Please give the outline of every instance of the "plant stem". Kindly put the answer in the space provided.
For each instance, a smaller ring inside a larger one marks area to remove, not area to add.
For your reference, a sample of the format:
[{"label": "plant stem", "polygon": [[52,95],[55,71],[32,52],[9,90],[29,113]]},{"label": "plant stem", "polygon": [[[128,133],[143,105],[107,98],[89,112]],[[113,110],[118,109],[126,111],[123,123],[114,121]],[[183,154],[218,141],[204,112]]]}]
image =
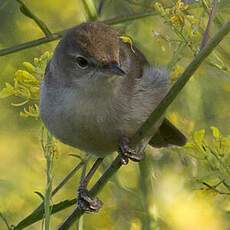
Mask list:
[{"label": "plant stem", "polygon": [[[54,33],[52,33],[49,37],[45,37],[34,40],[29,42],[23,43],[18,45],[3,49],[0,50],[0,56],[4,56],[10,54],[20,51],[37,46],[44,44],[60,39],[67,30],[71,28],[68,28],[68,29]],[[113,25],[126,22],[133,20],[136,20],[141,19],[147,17],[153,16],[157,14],[154,10],[150,12],[138,14],[133,14],[133,15],[116,18],[101,21],[109,25]]]},{"label": "plant stem", "polygon": [[45,194],[44,199],[45,220],[45,230],[49,230],[50,225],[51,207],[52,188],[53,175],[52,177],[53,164],[54,154],[54,148],[53,137],[46,129],[46,142],[44,151],[44,155],[46,160],[46,173],[47,181]]},{"label": "plant stem", "polygon": [[100,0],[99,5],[98,3],[97,14],[98,15],[100,16],[102,12],[103,8],[105,4],[106,0]]},{"label": "plant stem", "polygon": [[47,37],[52,36],[52,35],[51,31],[50,31],[45,23],[34,14],[32,12],[21,0],[15,0],[21,5],[20,7],[20,11],[27,17],[28,17],[34,21],[42,31]]},{"label": "plant stem", "polygon": [[0,213],[0,219],[2,219],[2,220],[5,224],[8,230],[10,230],[11,229],[9,224],[7,220],[1,212]]},{"label": "plant stem", "polygon": [[107,24],[112,25],[123,23],[124,23],[135,20],[141,19],[147,17],[155,16],[158,15],[158,12],[154,11],[148,11],[150,12],[139,13],[127,16],[120,17],[118,18],[108,19],[104,21],[101,21]]},{"label": "plant stem", "polygon": [[150,173],[149,166],[150,168],[149,162],[151,162],[151,160],[146,157],[145,160],[141,161],[139,164],[139,174],[140,172],[139,179],[139,186],[142,204],[143,206],[143,212],[144,214],[142,218],[141,217],[142,229],[147,230],[151,230],[151,220],[154,218],[151,218],[149,211],[149,196],[148,198],[150,184],[149,181],[149,177]]},{"label": "plant stem", "polygon": [[[43,217],[44,213],[44,202],[42,202],[33,212],[17,224],[14,229],[21,229],[26,227],[38,221]],[[53,196],[69,181],[84,164],[84,161],[81,161],[81,162],[77,164],[57,186],[52,192],[52,196]],[[52,206],[51,211],[52,214],[55,213],[56,207],[59,207],[58,204]],[[68,204],[75,203],[72,201],[70,201]],[[65,202],[60,202],[63,204],[65,204]]]},{"label": "plant stem", "polygon": [[88,19],[92,21],[96,20],[97,16],[97,11],[94,3],[93,0],[82,0],[82,2],[84,6],[86,12],[88,16]]},{"label": "plant stem", "polygon": [[84,227],[83,222],[84,221],[83,218],[85,216],[81,216],[79,219],[79,220],[77,224],[77,230],[83,230],[83,225]]},{"label": "plant stem", "polygon": [[52,196],[53,196],[67,183],[76,173],[84,164],[84,161],[82,161],[74,167],[68,174],[57,186],[52,192]]},{"label": "plant stem", "polygon": [[200,50],[205,46],[208,41],[209,37],[209,34],[212,22],[215,16],[216,11],[217,7],[217,0],[213,0],[212,3],[212,7],[210,13],[209,12],[208,16],[209,14],[208,21],[205,31],[204,31],[200,47]]},{"label": "plant stem", "polygon": [[57,33],[53,33],[52,36],[40,38],[29,42],[23,43],[18,45],[3,49],[0,50],[0,56],[3,56],[20,51],[37,46],[50,42],[60,39],[64,33],[64,31],[61,31]]}]

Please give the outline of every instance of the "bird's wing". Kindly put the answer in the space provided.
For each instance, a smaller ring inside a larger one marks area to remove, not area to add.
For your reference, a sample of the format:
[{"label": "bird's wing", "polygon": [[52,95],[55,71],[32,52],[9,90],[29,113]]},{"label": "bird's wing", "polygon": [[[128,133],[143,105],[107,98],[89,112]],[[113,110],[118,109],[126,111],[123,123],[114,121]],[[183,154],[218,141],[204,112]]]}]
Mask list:
[{"label": "bird's wing", "polygon": [[164,119],[164,120],[156,133],[152,138],[149,143],[151,145],[156,148],[165,147],[172,145],[181,146],[185,145],[187,140],[185,136],[167,119]]},{"label": "bird's wing", "polygon": [[44,81],[47,83],[45,84],[49,84],[52,80],[52,73],[50,69],[51,61],[49,60],[46,66],[45,71],[43,82]]},{"label": "bird's wing", "polygon": [[[131,45],[123,42],[121,40],[120,45],[120,59],[121,59],[123,63],[127,63],[128,64],[127,68],[128,70],[127,74],[128,78],[133,79],[137,78],[141,78],[143,74],[143,70],[144,66],[148,65],[148,63],[145,57],[137,48],[133,43],[131,47]],[[126,60],[129,59],[129,61],[128,62],[124,61]]]},{"label": "bird's wing", "polygon": [[[156,148],[165,147],[172,145],[183,146],[186,142],[186,138],[170,121],[166,119],[164,119],[161,125],[156,133],[151,140],[149,144]],[[124,53],[128,54],[131,62],[131,66],[129,68],[128,77],[131,79],[139,78],[144,77],[143,73],[144,69],[144,66],[148,66],[149,64],[144,55],[138,49],[133,43],[131,48],[130,44],[129,44],[121,42],[121,58],[125,57]],[[158,79],[158,81],[154,80],[154,84],[157,85],[157,82],[166,79]]]}]

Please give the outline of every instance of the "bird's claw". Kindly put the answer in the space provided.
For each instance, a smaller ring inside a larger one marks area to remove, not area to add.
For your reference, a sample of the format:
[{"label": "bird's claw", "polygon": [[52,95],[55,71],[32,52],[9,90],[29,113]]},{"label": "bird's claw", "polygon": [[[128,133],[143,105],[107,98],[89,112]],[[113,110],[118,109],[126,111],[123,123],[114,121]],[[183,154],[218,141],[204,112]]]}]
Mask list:
[{"label": "bird's claw", "polygon": [[77,202],[79,208],[87,212],[98,212],[101,207],[102,207],[103,203],[102,201],[97,198],[92,198],[89,193],[86,189],[79,189],[78,193],[78,197]]},{"label": "bird's claw", "polygon": [[136,162],[139,162],[144,159],[144,154],[137,154],[137,153],[134,149],[130,148],[128,144],[123,143],[120,145],[121,159],[122,164],[128,164],[128,161],[129,159]]}]

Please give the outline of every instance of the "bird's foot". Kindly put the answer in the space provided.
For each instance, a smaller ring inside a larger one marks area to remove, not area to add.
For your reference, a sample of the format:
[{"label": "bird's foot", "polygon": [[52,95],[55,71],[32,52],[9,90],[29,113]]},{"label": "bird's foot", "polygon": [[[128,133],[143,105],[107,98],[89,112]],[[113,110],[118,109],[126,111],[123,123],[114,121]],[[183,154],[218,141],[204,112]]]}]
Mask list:
[{"label": "bird's foot", "polygon": [[126,143],[128,142],[123,142],[120,144],[120,148],[121,158],[122,164],[128,164],[128,161],[129,159],[136,162],[139,162],[144,159],[144,155],[143,153],[139,154],[133,149],[129,147],[130,146]]},{"label": "bird's foot", "polygon": [[103,203],[103,202],[96,197],[96,198],[91,197],[88,191],[89,190],[83,189],[79,189],[78,192],[78,197],[77,201],[78,207],[86,212],[98,212],[101,207],[102,207]]}]

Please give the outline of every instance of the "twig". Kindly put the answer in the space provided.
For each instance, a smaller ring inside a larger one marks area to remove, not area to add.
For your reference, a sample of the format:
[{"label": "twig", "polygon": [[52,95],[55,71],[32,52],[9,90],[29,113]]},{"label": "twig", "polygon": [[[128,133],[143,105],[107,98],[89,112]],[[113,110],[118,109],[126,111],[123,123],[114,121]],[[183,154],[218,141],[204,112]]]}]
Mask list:
[{"label": "twig", "polygon": [[224,181],[223,180],[223,184],[230,192],[230,185],[228,184]]},{"label": "twig", "polygon": [[[38,221],[43,219],[44,215],[44,208],[42,208],[33,213],[25,219],[15,226],[14,225],[13,230],[21,230],[37,222]],[[51,214],[53,214],[63,210],[71,206],[76,204],[77,200],[76,198],[69,200],[65,200],[53,205],[50,207],[51,211]]]},{"label": "twig", "polygon": [[[44,202],[42,202],[33,212],[17,224],[14,229],[21,229],[26,227],[38,221],[43,217],[44,213]],[[81,161],[81,162],[77,164],[57,186],[52,192],[52,196],[53,196],[69,181],[84,164],[84,161]],[[54,213],[56,209],[56,207],[59,207],[59,204],[57,204],[52,206],[51,213]],[[64,206],[64,201],[63,204]],[[69,204],[68,201],[67,203]],[[70,202],[71,204],[71,201]]]},{"label": "twig", "polygon": [[154,218],[151,218],[149,211],[149,204],[148,200],[149,188],[149,179],[150,167],[149,162],[150,162],[148,158],[144,159],[146,160],[140,162],[139,165],[139,174],[140,172],[139,179],[139,187],[141,191],[141,199],[143,206],[144,215],[141,219],[141,221],[142,229],[149,230],[151,229],[151,220]]},{"label": "twig", "polygon": [[100,15],[101,15],[103,7],[104,7],[106,0],[100,0],[99,5],[98,3],[97,14]]},{"label": "twig", "polygon": [[135,20],[141,19],[147,17],[155,16],[159,14],[158,13],[157,11],[149,11],[147,12],[139,13],[127,16],[125,16],[117,18],[109,19],[102,21],[103,22],[107,24],[112,25],[123,23],[124,23]]},{"label": "twig", "polygon": [[[18,45],[3,49],[0,50],[0,56],[4,56],[10,54],[20,51],[37,46],[60,39],[63,35],[69,28],[68,29],[53,33],[52,32],[52,36],[40,38],[29,42],[23,43]],[[137,14],[133,14],[133,15],[116,18],[114,18],[102,21],[103,22],[107,24],[112,25],[118,24],[134,20],[142,19],[143,18],[157,15],[157,12],[153,11],[149,12],[148,12]]]},{"label": "twig", "polygon": [[84,219],[82,218],[85,216],[81,216],[79,219],[78,223],[77,224],[77,229],[75,230],[83,230],[83,223]]},{"label": "twig", "polygon": [[[214,22],[218,27],[219,28],[220,28],[224,21],[224,20],[219,14],[217,17],[217,14],[214,18]],[[202,4],[204,9],[207,14],[211,13],[210,12],[206,2],[202,1]],[[219,0],[219,7],[221,7],[221,3]],[[224,6],[223,4],[222,8]]]},{"label": "twig", "polygon": [[9,224],[7,220],[1,212],[0,213],[0,218],[2,219],[6,226],[8,230],[10,230],[11,229]]},{"label": "twig", "polygon": [[217,4],[217,0],[213,0],[212,2],[212,6],[211,10],[209,14],[208,22],[204,33],[203,36],[202,41],[200,46],[200,50],[204,48],[208,41],[209,37],[209,33],[211,26],[213,20],[216,12]]},{"label": "twig", "polygon": [[204,182],[201,183],[210,189],[216,192],[217,193],[221,194],[222,195],[230,195],[230,193],[226,192],[223,192],[216,188],[216,186],[209,185],[208,183]]},{"label": "twig", "polygon": [[138,6],[139,7],[148,8],[149,9],[151,7],[150,4],[137,2],[131,0],[127,0],[125,1],[132,5]]},{"label": "twig", "polygon": [[45,23],[34,14],[32,12],[21,0],[15,0],[21,5],[20,7],[20,11],[27,17],[28,17],[34,21],[47,37],[52,36],[52,35],[51,31],[50,31]]},{"label": "twig", "polygon": [[[219,28],[223,25],[224,21],[224,19],[219,15],[215,15],[215,17],[213,17],[213,20],[216,26]],[[230,53],[229,51],[225,49],[220,46],[217,49],[218,52],[224,57],[226,58],[224,59],[230,59]],[[206,3],[207,2],[202,1],[203,5],[203,7],[206,13],[209,15],[210,13],[209,9]],[[208,64],[218,69],[218,70],[221,68],[219,68],[211,62],[209,61],[208,60]],[[220,1],[219,3],[219,9],[221,6]],[[218,5],[218,2],[217,3]],[[216,9],[215,10],[216,12]]]},{"label": "twig", "polygon": [[20,51],[37,46],[50,42],[57,40],[61,38],[65,31],[59,31],[61,32],[53,33],[51,37],[45,37],[34,40],[29,42],[23,43],[18,45],[3,49],[0,50],[0,56],[3,56]]},{"label": "twig", "polygon": [[169,70],[169,73],[171,69],[172,71],[172,68],[176,66],[176,62],[177,64],[182,57],[183,51],[187,44],[186,43],[182,41],[174,51],[171,59],[167,65],[167,69]]},{"label": "twig", "polygon": [[94,2],[91,0],[82,0],[82,2],[84,6],[86,12],[88,16],[88,19],[92,21],[96,20],[97,16],[97,10],[96,10]]},{"label": "twig", "polygon": [[85,161],[82,161],[74,167],[67,175],[52,192],[52,196],[53,196],[68,182],[76,173],[80,168],[84,165]]},{"label": "twig", "polygon": [[[135,136],[131,140],[131,145],[135,146],[146,136],[151,136],[152,127],[164,113],[168,107],[173,101],[186,84],[193,74],[204,60],[212,51],[223,39],[230,31],[230,21],[229,19],[215,35],[210,41],[205,48],[200,51],[200,52],[188,66],[185,70],[181,76],[173,86],[165,97],[142,126],[137,132]],[[118,170],[121,166],[121,160],[119,154],[116,159],[112,163],[110,166],[100,178],[90,191],[91,196],[96,196],[98,193],[104,186],[107,182]],[[58,229],[61,230],[67,229],[85,212],[77,207],[67,219],[63,223]]]},{"label": "twig", "polygon": [[50,226],[51,207],[52,188],[53,177],[52,174],[53,169],[54,151],[54,144],[53,137],[46,129],[46,141],[45,145],[43,144],[42,146],[45,146],[44,157],[45,155],[46,163],[46,178],[47,178],[45,194],[44,199],[45,220],[45,230],[49,230]]}]

